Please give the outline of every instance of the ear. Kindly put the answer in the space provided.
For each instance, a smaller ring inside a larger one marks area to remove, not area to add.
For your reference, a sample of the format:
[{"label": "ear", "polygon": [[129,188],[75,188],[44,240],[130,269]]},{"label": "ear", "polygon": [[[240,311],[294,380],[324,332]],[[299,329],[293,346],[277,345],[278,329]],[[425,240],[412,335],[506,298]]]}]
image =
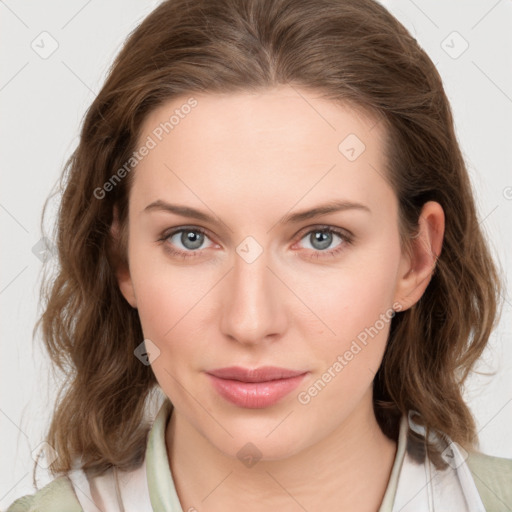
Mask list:
[{"label": "ear", "polygon": [[430,201],[424,204],[419,219],[419,232],[412,242],[411,254],[403,254],[399,269],[397,285],[395,295],[395,301],[401,305],[400,311],[406,310],[419,301],[429,284],[436,265],[437,260],[441,252],[445,225],[444,211],[439,203]]},{"label": "ear", "polygon": [[119,248],[125,245],[127,250],[127,237],[123,241],[123,234],[120,226],[117,206],[114,206],[113,215],[113,221],[110,229],[110,233],[115,247],[114,253],[115,253],[113,264],[115,268],[115,274],[121,292],[127,301],[133,308],[137,308],[137,302],[127,259],[119,255]]}]

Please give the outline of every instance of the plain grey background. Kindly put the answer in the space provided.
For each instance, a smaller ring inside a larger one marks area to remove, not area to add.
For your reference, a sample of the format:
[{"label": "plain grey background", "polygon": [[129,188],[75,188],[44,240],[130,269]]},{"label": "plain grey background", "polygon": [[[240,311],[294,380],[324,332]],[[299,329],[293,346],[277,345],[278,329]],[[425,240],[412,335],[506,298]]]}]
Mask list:
[{"label": "plain grey background", "polygon": [[[82,117],[102,85],[108,68],[127,35],[159,2],[131,0],[47,2],[0,0],[0,100],[1,104],[0,131],[2,146],[0,202],[1,251],[0,297],[2,315],[0,373],[1,380],[0,429],[1,434],[0,508],[6,508],[15,498],[32,492],[32,453],[42,442],[55,394],[47,360],[38,337],[32,343],[32,330],[38,314],[38,295],[41,265],[40,218],[42,206],[76,144]],[[475,190],[480,220],[509,284],[512,268],[510,240],[512,221],[512,159],[510,148],[512,141],[512,2],[505,0],[440,1],[384,0],[383,4],[406,26],[430,56],[440,72],[453,109],[457,132]],[[508,284],[501,320],[478,367],[480,371],[497,373],[490,377],[473,375],[468,382],[465,396],[476,418],[482,450],[488,454],[512,458],[512,440],[509,434],[512,423],[512,298]],[[40,487],[52,479],[42,467],[37,473]]]}]

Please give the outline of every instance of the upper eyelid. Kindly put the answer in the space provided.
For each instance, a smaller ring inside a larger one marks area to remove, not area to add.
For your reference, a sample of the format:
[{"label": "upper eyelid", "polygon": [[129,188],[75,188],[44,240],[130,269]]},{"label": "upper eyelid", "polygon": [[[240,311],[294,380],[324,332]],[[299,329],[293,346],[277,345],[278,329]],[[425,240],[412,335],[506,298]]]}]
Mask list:
[{"label": "upper eyelid", "polygon": [[303,233],[306,234],[312,231],[329,231],[338,232],[348,237],[354,237],[353,233],[348,230],[348,229],[336,226],[328,225],[317,224],[315,225],[306,227],[298,231],[296,236]]},{"label": "upper eyelid", "polygon": [[[351,232],[345,228],[324,224],[314,224],[300,229],[293,237],[294,239],[298,238],[297,241],[299,241],[305,236],[311,232],[316,231],[332,231],[336,235],[350,239],[356,238]],[[165,231],[162,236],[162,239],[167,239],[176,234],[187,230],[200,232],[207,236],[212,243],[219,243],[215,241],[215,237],[210,236],[209,230],[200,226],[188,225],[183,226],[178,226]]]},{"label": "upper eyelid", "polygon": [[197,226],[178,226],[180,227],[171,228],[167,230],[164,230],[160,239],[161,240],[166,240],[178,233],[185,231],[196,231],[202,233],[210,239],[214,243],[216,243],[210,235],[208,230],[204,228]]}]

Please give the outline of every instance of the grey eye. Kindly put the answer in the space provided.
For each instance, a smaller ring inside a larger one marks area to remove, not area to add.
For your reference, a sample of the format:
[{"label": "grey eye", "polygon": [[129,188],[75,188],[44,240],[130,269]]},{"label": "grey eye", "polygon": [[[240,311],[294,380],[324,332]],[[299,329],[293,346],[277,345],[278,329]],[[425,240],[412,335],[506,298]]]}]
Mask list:
[{"label": "grey eye", "polygon": [[314,250],[323,251],[331,246],[335,236],[341,240],[342,240],[342,237],[333,232],[328,230],[323,230],[317,229],[309,232],[302,240],[306,239],[310,243],[311,247],[306,247]]},{"label": "grey eye", "polygon": [[174,233],[169,237],[169,241],[174,244],[181,243],[184,248],[191,251],[199,249],[202,245],[206,237],[204,234],[197,230],[191,229],[184,229]]}]

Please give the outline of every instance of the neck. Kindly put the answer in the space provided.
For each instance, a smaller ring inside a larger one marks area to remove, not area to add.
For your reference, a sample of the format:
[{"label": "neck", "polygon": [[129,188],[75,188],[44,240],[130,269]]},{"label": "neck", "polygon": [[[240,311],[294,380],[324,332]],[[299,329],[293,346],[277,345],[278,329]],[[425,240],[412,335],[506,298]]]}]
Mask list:
[{"label": "neck", "polygon": [[212,512],[242,509],[246,512],[261,511],[263,502],[266,510],[275,507],[284,512],[303,510],[357,510],[361,512],[376,512],[381,503],[386,489],[396,453],[396,443],[385,436],[379,427],[373,411],[371,389],[358,406],[337,429],[317,443],[287,458],[276,460],[261,460],[251,467],[246,467],[237,459],[226,455],[204,437],[181,415],[174,410],[168,423],[166,433],[167,450],[176,490],[184,511],[197,510]]}]

